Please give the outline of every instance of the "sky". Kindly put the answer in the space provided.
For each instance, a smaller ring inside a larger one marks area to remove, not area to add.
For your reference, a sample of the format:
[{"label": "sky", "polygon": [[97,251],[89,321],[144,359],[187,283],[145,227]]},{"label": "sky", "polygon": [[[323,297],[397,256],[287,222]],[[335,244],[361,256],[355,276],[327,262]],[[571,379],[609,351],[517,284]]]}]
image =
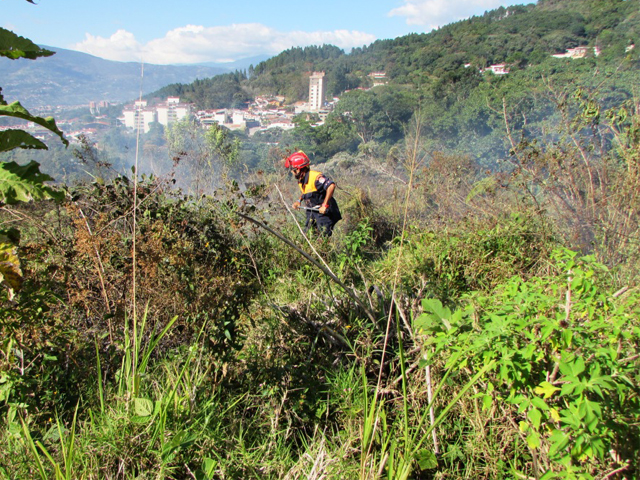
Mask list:
[{"label": "sky", "polygon": [[0,0],[0,26],[41,45],[76,50],[110,60],[143,62],[151,64],[184,64],[214,62],[229,62],[256,56],[273,56],[289,48],[328,44],[336,45],[348,52],[353,48],[368,45],[379,39],[389,39],[413,33],[424,33],[444,25],[500,7],[531,2],[511,0],[325,0],[315,3],[302,0],[184,0],[180,1],[158,0],[35,0],[36,4],[21,0]]}]

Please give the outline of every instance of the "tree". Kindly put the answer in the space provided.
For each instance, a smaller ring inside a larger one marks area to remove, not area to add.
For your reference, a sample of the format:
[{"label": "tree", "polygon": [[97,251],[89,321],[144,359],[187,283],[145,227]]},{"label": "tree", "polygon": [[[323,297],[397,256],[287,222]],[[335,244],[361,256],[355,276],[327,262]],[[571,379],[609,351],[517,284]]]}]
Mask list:
[{"label": "tree", "polygon": [[221,181],[235,163],[238,157],[239,143],[238,139],[231,139],[226,128],[214,124],[205,131],[193,118],[185,117],[185,118],[169,126],[166,131],[166,138],[170,156],[181,175],[176,175],[177,185],[184,188],[191,193],[199,195],[210,192],[215,188],[221,185]]},{"label": "tree", "polygon": [[403,136],[403,125],[411,118],[414,108],[414,99],[407,93],[401,90],[388,87],[378,87],[374,90],[366,91],[356,90],[343,95],[337,105],[333,115],[340,117],[341,121],[351,123],[357,135],[364,144],[372,140],[381,141],[397,141]]}]

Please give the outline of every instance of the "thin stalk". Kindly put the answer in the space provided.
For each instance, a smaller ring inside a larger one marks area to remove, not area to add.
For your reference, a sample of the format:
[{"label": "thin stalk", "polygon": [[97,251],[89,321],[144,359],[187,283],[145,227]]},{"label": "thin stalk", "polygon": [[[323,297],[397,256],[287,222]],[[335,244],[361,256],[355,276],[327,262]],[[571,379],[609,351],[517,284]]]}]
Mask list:
[{"label": "thin stalk", "polygon": [[399,280],[399,276],[400,266],[406,233],[408,220],[409,203],[418,161],[419,134],[421,129],[421,124],[418,115],[415,134],[412,148],[409,155],[410,159],[409,169],[410,174],[405,196],[404,203],[403,221],[400,239],[391,295],[391,302],[388,315],[382,352],[375,393],[375,398],[380,394],[384,364],[389,341],[393,310],[393,304]]},{"label": "thin stalk", "polygon": [[[101,289],[108,315],[112,313],[109,305],[109,300],[104,279],[104,268],[100,253],[97,247],[92,242],[97,261],[96,270],[98,274],[101,286]],[[89,233],[90,237],[94,238],[93,234],[87,219],[84,213],[80,207],[78,210],[83,219],[88,233]],[[111,314],[108,318],[109,335],[110,341],[113,342]]]},{"label": "thin stalk", "polygon": [[[427,392],[429,408],[430,424],[433,425],[435,424],[435,414],[433,404],[432,380],[431,371],[431,366],[427,365],[425,368],[425,373],[427,385]],[[435,429],[433,429],[432,433],[434,448],[434,453],[437,455],[439,452],[439,448],[438,443],[437,434]]]},{"label": "thin stalk", "polygon": [[[137,307],[136,303],[137,294],[136,290],[137,286],[137,269],[136,264],[137,260],[136,256],[137,218],[137,213],[138,205],[137,198],[138,176],[138,170],[140,146],[140,125],[137,125],[135,161],[134,168],[133,206],[132,231],[132,287],[133,317],[136,318],[137,314]],[[141,64],[140,89],[139,98],[140,102],[142,102],[142,90],[144,74],[144,64],[142,61]]]},{"label": "thin stalk", "polygon": [[[447,405],[442,411],[433,424],[428,427],[414,447],[414,454],[418,451],[432,430],[438,426],[444,419],[448,413],[458,402],[462,397],[484,374],[495,366],[497,360],[492,360],[479,371],[458,393]],[[443,382],[440,383],[438,390],[439,391]]]},{"label": "thin stalk", "polygon": [[400,323],[398,320],[398,316],[396,313],[396,327],[399,345],[398,347],[400,360],[400,365],[402,381],[403,402],[404,416],[404,441],[406,446],[409,439],[409,408],[407,390],[407,375],[405,362],[404,349],[400,327]]},{"label": "thin stalk", "polygon": [[97,366],[96,364],[97,374],[99,399],[100,403],[100,409],[102,415],[105,411],[104,401],[103,380],[102,381],[101,363],[99,349],[98,345],[97,338],[94,338],[95,347],[96,351],[96,358]]}]

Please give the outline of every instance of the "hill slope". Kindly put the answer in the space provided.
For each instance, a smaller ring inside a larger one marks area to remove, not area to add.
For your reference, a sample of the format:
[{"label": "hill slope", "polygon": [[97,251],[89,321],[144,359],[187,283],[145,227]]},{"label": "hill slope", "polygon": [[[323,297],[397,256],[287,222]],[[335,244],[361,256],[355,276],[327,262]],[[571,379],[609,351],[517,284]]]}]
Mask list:
[{"label": "hill slope", "polygon": [[[523,68],[548,62],[551,55],[579,46],[598,47],[603,61],[617,61],[625,56],[625,47],[640,41],[640,12],[636,1],[624,0],[540,0],[537,4],[519,5],[498,8],[482,15],[450,24],[428,33],[407,35],[393,39],[381,40],[347,54],[338,48],[329,45],[290,49],[249,69],[248,78],[229,78],[227,82],[208,82],[179,86],[159,92],[160,97],[170,91],[179,91],[204,108],[231,106],[226,104],[212,105],[210,99],[221,96],[219,90],[224,89],[241,97],[240,88],[245,95],[264,94],[284,95],[289,103],[305,99],[308,94],[308,82],[304,73],[316,70],[326,71],[327,95],[338,95],[346,90],[369,86],[368,73],[384,70],[390,83],[420,87],[444,80],[456,82],[459,77],[466,77],[458,71],[465,66],[473,66],[475,70],[506,61],[512,68]],[[230,89],[229,81],[237,84]]]}]

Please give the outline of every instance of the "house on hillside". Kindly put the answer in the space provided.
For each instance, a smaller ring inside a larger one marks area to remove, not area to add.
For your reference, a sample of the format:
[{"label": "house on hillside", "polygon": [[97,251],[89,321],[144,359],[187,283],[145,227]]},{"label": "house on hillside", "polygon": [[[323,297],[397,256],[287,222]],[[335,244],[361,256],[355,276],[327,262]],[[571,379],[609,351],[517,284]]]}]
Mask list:
[{"label": "house on hillside", "polygon": [[[553,54],[552,57],[557,58],[566,58],[577,59],[584,58],[589,54],[590,47],[586,46],[580,46],[575,48],[567,49],[565,53],[559,54]],[[600,55],[601,51],[599,47],[595,46],[592,50],[595,57]]]},{"label": "house on hillside", "polygon": [[485,69],[481,69],[479,73],[484,73],[488,71],[489,71],[496,75],[505,75],[509,73],[509,68],[506,64],[502,63],[500,64],[496,64],[492,65]]},{"label": "house on hillside", "polygon": [[372,72],[368,74],[368,77],[371,78],[373,88],[374,87],[379,86],[388,84],[387,83],[386,72]]}]

